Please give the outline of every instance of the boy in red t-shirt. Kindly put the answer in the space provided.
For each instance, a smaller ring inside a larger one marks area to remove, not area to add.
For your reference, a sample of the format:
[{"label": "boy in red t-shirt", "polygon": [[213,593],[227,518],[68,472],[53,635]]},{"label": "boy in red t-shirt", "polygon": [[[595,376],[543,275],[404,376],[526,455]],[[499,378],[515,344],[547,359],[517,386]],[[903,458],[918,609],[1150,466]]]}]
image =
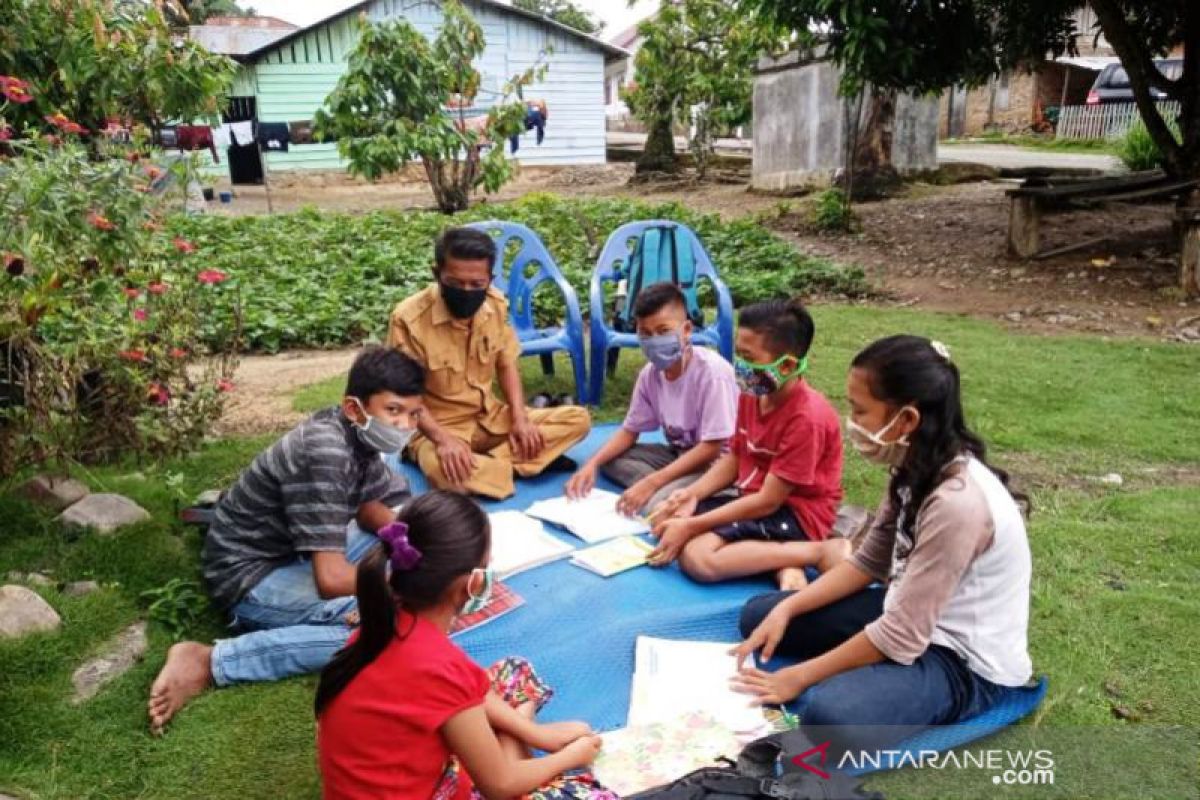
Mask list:
[{"label": "boy in red t-shirt", "polygon": [[804,567],[825,571],[849,555],[849,543],[842,539],[828,540],[842,495],[842,447],[840,419],[826,398],[802,379],[814,333],[813,320],[801,303],[777,300],[754,304],[741,311],[737,336],[736,373],[742,393],[738,400],[737,428],[728,453],[716,461],[698,482],[675,493],[651,514],[651,520],[671,514],[654,526],[660,541],[649,562],[662,566],[678,557],[683,570],[696,580],[710,582],[776,571],[782,589],[798,589],[806,582]]}]

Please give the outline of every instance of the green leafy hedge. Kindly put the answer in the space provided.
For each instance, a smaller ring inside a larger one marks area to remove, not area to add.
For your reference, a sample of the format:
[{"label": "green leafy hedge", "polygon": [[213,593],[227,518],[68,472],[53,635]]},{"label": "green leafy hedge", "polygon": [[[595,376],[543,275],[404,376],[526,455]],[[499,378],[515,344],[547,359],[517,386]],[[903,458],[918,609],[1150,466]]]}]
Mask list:
[{"label": "green leafy hedge", "polygon": [[[595,258],[610,232],[623,223],[639,219],[663,218],[681,221],[697,230],[738,304],[774,297],[801,294],[864,294],[867,285],[862,270],[799,254],[793,247],[748,218],[729,222],[674,204],[653,205],[620,199],[568,199],[546,194],[531,194],[513,203],[480,205],[453,217],[427,211],[381,212],[353,215],[306,209],[294,214],[268,217],[179,217],[170,222],[175,231],[196,243],[211,266],[232,277],[219,287],[230,306],[240,298],[247,347],[270,351],[291,347],[324,347],[354,342],[383,333],[389,312],[395,304],[431,281],[432,243],[440,231],[448,225],[493,218],[522,222],[538,233],[577,292],[586,315],[588,285]],[[550,289],[539,291],[535,306],[540,318],[557,319],[562,304]]]}]

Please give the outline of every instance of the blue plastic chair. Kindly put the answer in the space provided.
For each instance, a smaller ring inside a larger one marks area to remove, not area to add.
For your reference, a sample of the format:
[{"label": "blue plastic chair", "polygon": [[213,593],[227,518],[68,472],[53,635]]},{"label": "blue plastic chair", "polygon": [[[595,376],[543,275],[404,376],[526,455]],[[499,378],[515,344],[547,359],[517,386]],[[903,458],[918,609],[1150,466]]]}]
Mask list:
[{"label": "blue plastic chair", "polygon": [[647,228],[658,226],[675,227],[689,236],[695,261],[697,282],[705,278],[711,283],[716,294],[718,311],[716,320],[705,328],[694,330],[691,343],[716,347],[724,358],[732,362],[734,346],[734,319],[732,298],[726,285],[720,278],[699,237],[687,226],[669,220],[650,220],[629,223],[620,227],[610,235],[593,271],[590,287],[590,373],[589,402],[597,406],[602,399],[608,364],[608,353],[612,349],[639,347],[636,334],[617,331],[608,323],[613,311],[605,307],[603,283],[618,283],[626,277],[626,264],[636,242]]},{"label": "blue plastic chair", "polygon": [[[521,342],[521,356],[540,355],[544,374],[554,374],[553,354],[563,350],[570,355],[574,373],[577,401],[583,405],[588,402],[583,322],[576,293],[567,281],[536,233],[520,223],[490,220],[467,225],[491,236],[496,242],[497,254],[493,266],[493,285],[507,296],[509,304],[509,317]],[[566,324],[562,326],[538,328],[534,320],[533,296],[538,285],[551,280],[563,295],[566,308]],[[520,248],[507,266],[505,262],[509,243],[514,240],[520,243]],[[531,265],[537,268],[530,274]]]}]

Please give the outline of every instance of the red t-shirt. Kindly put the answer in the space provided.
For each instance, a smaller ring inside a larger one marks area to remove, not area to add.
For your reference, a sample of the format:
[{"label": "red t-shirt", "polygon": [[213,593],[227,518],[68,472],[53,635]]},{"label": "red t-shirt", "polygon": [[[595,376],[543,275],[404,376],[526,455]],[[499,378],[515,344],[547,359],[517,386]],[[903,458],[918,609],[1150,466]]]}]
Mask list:
[{"label": "red t-shirt", "polygon": [[827,538],[832,528],[843,493],[841,488],[843,453],[840,422],[837,413],[825,397],[800,379],[780,406],[765,414],[760,411],[758,398],[745,393],[739,394],[737,430],[731,442],[731,452],[738,457],[737,488],[744,494],[760,491],[768,474],[772,474],[794,486],[786,501],[809,538],[816,541]]},{"label": "red t-shirt", "polygon": [[[326,800],[356,800],[360,798],[431,798],[452,755],[438,729],[457,713],[482,704],[489,688],[488,675],[431,623],[402,612],[397,621],[398,634],[379,657],[358,674],[342,692],[332,700],[318,719],[318,756]],[[472,783],[461,770],[456,800],[470,798]]]}]

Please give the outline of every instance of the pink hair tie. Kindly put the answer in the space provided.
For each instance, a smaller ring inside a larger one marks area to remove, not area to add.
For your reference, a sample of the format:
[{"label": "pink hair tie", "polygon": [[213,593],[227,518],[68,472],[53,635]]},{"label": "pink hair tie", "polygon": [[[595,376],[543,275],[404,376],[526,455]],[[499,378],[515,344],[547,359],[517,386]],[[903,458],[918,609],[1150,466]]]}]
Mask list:
[{"label": "pink hair tie", "polygon": [[416,567],[422,558],[422,552],[412,545],[408,537],[408,525],[401,521],[395,521],[379,529],[377,536],[389,547],[389,563],[396,571],[409,571]]}]

